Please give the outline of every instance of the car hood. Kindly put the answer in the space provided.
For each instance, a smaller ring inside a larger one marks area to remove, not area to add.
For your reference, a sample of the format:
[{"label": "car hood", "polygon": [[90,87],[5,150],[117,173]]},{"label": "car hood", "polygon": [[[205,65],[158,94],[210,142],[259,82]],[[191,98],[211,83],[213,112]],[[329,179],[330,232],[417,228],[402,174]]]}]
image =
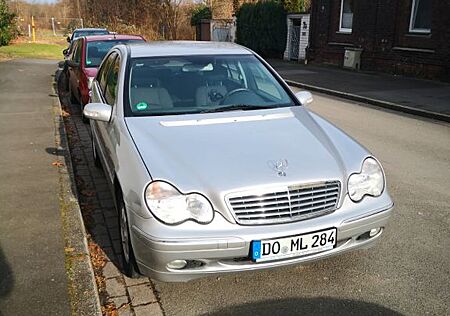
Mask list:
[{"label": "car hood", "polygon": [[[332,180],[338,180],[345,184],[349,167],[343,160],[342,151],[328,134],[304,107],[297,106],[290,108],[251,111],[241,111],[192,115],[148,117],[134,117],[126,118],[127,127],[152,178],[168,181],[174,185],[182,192],[199,192],[209,196],[217,210],[225,208],[224,199],[227,193],[265,186],[308,183]],[[346,137],[340,137],[345,140],[346,151],[352,152],[351,158],[358,162],[358,169],[366,152],[357,143]],[[280,176],[273,164],[286,159],[285,175]],[[333,133],[342,133],[336,128]]]}]

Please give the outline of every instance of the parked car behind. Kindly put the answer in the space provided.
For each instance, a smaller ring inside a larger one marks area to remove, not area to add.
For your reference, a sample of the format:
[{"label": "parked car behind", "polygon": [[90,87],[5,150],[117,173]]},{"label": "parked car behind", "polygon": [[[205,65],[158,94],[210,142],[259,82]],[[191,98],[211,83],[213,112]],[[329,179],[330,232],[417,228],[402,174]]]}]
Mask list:
[{"label": "parked car behind", "polygon": [[82,109],[89,100],[89,83],[96,76],[98,68],[104,57],[113,46],[125,43],[140,43],[145,41],[142,36],[134,35],[100,35],[98,36],[90,36],[78,38],[74,41],[72,53],[68,57],[66,61],[65,71],[68,82],[67,84],[71,101],[76,104],[80,104]]},{"label": "parked car behind", "polygon": [[68,55],[71,53],[73,45],[73,41],[81,37],[86,36],[103,35],[107,35],[112,33],[107,30],[108,29],[102,28],[82,28],[78,29],[75,29],[72,34],[67,37],[67,41],[69,44],[68,48],[64,49],[63,52],[65,58],[67,59]]},{"label": "parked car behind", "polygon": [[111,33],[105,28],[80,28],[74,30],[71,35],[67,37],[68,44],[69,43],[70,43],[76,39],[85,36],[105,35],[107,35]]},{"label": "parked car behind", "polygon": [[154,42],[143,45],[119,45],[112,49],[105,58],[93,83],[91,101],[83,111],[91,119],[92,143],[95,162],[103,167],[116,201],[125,272],[131,277],[141,273],[162,281],[183,281],[216,274],[272,268],[308,262],[371,246],[381,238],[394,205],[387,191],[384,172],[378,160],[363,147],[339,129],[304,106],[313,100],[311,94],[304,91],[294,94],[280,76],[260,57],[246,48],[230,43],[198,42]]}]

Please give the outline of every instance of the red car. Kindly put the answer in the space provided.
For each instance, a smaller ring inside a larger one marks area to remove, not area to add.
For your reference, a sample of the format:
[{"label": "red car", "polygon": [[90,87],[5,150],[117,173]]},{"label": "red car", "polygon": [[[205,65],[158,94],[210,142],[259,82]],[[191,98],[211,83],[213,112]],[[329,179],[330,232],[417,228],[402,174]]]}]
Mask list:
[{"label": "red car", "polygon": [[81,37],[75,40],[72,46],[71,52],[66,61],[64,69],[66,74],[69,93],[71,102],[77,104],[81,104],[81,112],[85,106],[89,101],[89,82],[93,80],[104,57],[113,46],[124,43],[140,43],[146,41],[142,36],[134,35],[99,35],[97,36],[89,36]]}]

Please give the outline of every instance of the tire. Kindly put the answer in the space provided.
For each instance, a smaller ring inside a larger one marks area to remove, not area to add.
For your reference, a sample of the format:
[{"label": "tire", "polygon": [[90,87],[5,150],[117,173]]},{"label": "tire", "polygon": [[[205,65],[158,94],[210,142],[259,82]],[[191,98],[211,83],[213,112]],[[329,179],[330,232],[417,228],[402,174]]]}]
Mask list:
[{"label": "tire", "polygon": [[98,154],[94,139],[94,135],[92,135],[92,140],[91,138],[92,146],[92,150],[94,162],[94,164],[97,168],[102,169],[102,166],[100,158],[98,155]]},{"label": "tire", "polygon": [[122,250],[122,265],[124,274],[130,278],[138,278],[141,276],[137,265],[131,243],[129,226],[128,221],[127,214],[123,200],[121,195],[118,192],[117,200],[118,200],[116,204],[119,217],[118,221],[119,221],[120,238]]}]

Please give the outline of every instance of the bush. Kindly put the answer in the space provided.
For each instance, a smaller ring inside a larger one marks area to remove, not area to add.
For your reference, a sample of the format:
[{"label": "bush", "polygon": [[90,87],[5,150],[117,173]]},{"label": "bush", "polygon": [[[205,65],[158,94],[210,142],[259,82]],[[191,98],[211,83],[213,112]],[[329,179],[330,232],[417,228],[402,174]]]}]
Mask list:
[{"label": "bush", "polygon": [[198,5],[192,12],[191,21],[191,25],[194,26],[198,25],[202,19],[210,19],[212,18],[212,14],[211,10],[208,6],[204,5]]},{"label": "bush", "polygon": [[287,29],[286,22],[286,13],[282,4],[272,1],[266,1],[268,2],[248,3],[243,4],[236,15],[237,19],[236,42],[253,50],[265,57],[275,57],[280,58],[283,54],[285,49]]},{"label": "bush", "polygon": [[17,36],[17,31],[14,20],[15,16],[13,13],[10,13],[7,5],[5,0],[0,0],[0,46],[5,46],[9,44],[11,40]]}]

